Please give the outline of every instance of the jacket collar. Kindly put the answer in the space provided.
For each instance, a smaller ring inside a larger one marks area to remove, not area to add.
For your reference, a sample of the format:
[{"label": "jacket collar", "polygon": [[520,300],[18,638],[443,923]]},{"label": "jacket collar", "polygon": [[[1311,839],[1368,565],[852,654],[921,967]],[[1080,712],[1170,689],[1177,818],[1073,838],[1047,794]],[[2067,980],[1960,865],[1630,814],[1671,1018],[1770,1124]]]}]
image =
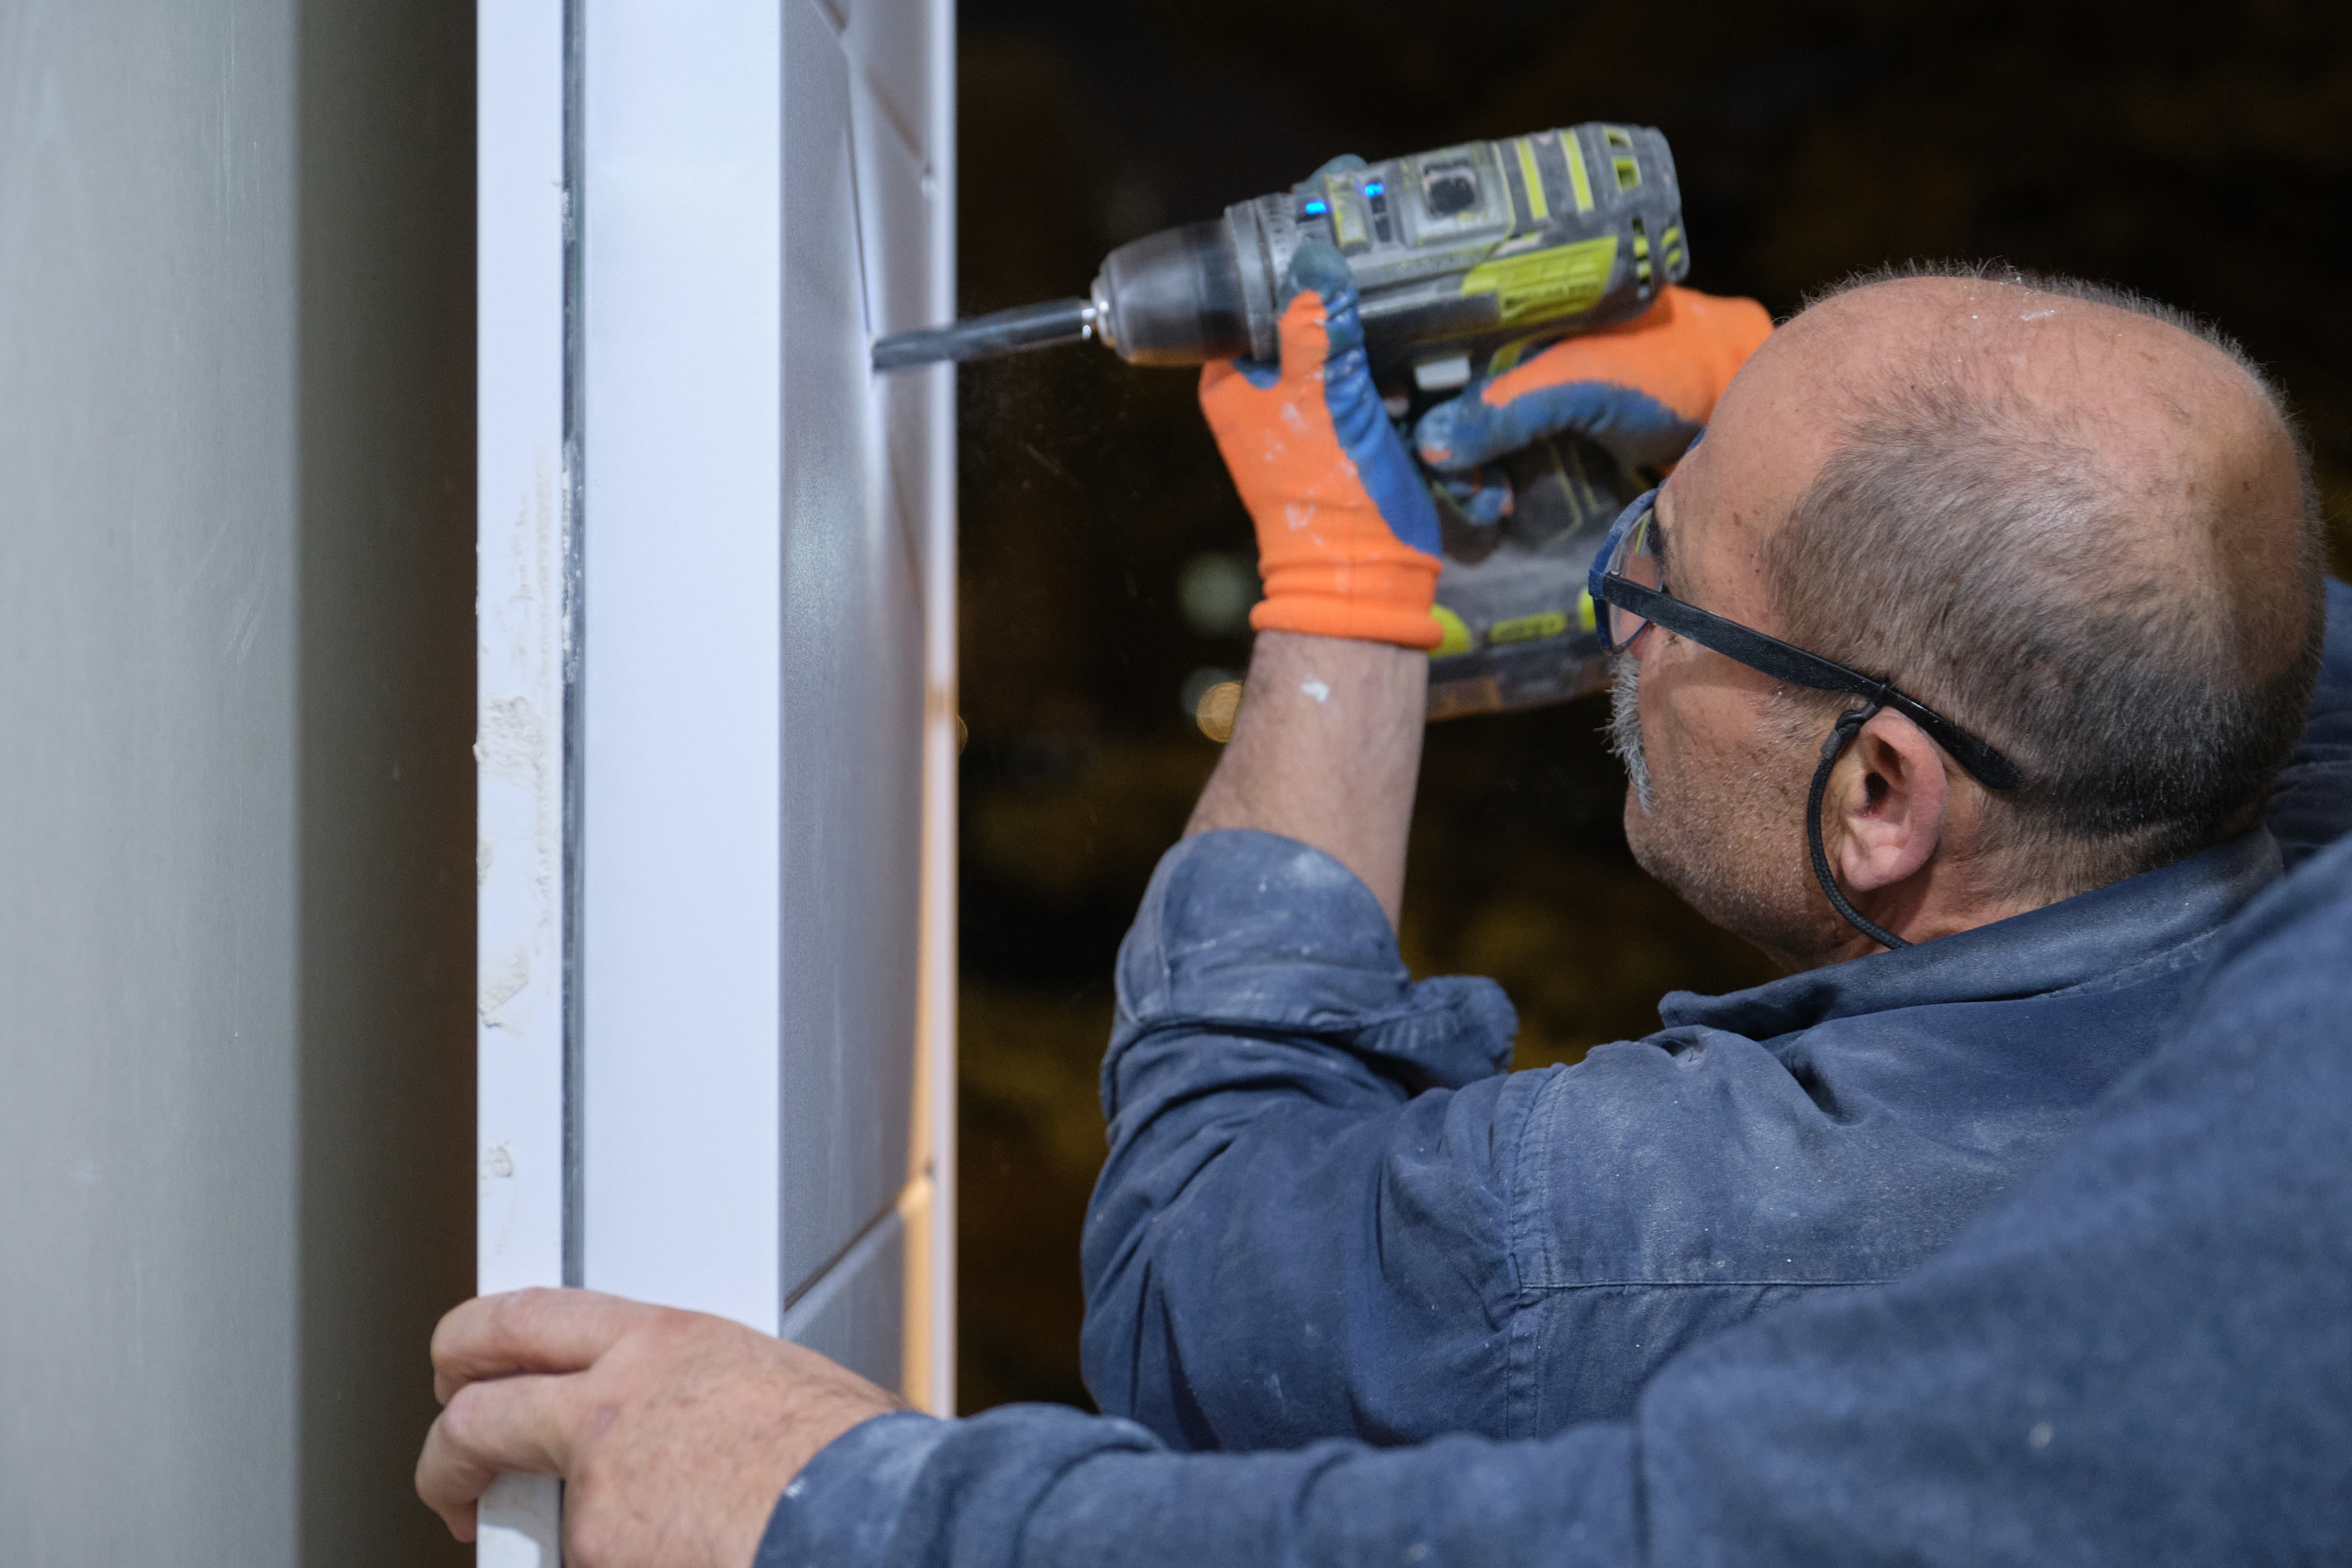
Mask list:
[{"label": "jacket collar", "polygon": [[2282,874],[2279,847],[2266,828],[2259,828],[2179,862],[2011,918],[1900,950],[1883,952],[1714,997],[1678,990],[1661,999],[1660,1016],[1666,1026],[1706,1026],[1764,1040],[1833,1019],[1929,1005],[2032,996],[2124,977],[2126,971],[2193,956],[2177,951],[2215,932],[2242,905]]}]

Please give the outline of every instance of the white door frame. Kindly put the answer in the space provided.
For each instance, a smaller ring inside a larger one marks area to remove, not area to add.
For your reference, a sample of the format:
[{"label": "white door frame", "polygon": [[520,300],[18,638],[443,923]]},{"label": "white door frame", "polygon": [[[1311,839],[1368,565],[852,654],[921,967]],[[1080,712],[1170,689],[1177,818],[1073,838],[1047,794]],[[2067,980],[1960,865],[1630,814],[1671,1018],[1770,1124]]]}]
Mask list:
[{"label": "white door frame", "polygon": [[[952,315],[952,10],[945,0],[485,0],[479,15],[480,1289],[578,1283],[724,1314],[890,1372],[919,1405],[952,1409],[955,683],[952,373],[944,367],[877,383],[862,358],[872,336]],[[483,1563],[554,1563],[553,1486],[510,1479],[485,1503]]]}]

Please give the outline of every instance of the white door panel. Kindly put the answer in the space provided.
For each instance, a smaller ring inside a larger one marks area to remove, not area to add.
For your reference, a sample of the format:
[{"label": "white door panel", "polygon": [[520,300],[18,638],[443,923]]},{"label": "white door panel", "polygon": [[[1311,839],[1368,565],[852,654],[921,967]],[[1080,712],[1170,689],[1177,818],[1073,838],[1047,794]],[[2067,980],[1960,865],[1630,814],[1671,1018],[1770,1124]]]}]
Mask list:
[{"label": "white door panel", "polygon": [[935,120],[931,89],[935,72],[952,69],[952,61],[940,58],[951,40],[941,31],[935,32],[931,0],[859,0],[849,5],[841,38],[856,79],[875,95],[880,113],[894,129],[902,145],[920,164],[929,165],[951,129],[940,126]]},{"label": "white door panel", "polygon": [[757,0],[586,0],[583,223],[583,768],[581,1125],[583,1281],[593,1288],[722,1313],[772,1332],[781,1315],[775,1113],[779,1089],[778,718],[780,167],[775,10]]},{"label": "white door panel", "polygon": [[[784,0],[784,147],[791,200],[785,213],[783,464],[786,501],[783,575],[783,1131],[785,1291],[795,1293],[894,1202],[908,1178],[908,1096],[912,1089],[921,793],[923,605],[907,521],[888,501],[877,399],[868,391],[872,309],[863,256],[880,242],[859,202],[858,163],[870,154],[855,138],[850,70],[827,16],[812,0]],[[884,1056],[870,1047],[875,1039],[909,1041],[911,1048]]]},{"label": "white door panel", "polygon": [[906,1265],[906,1227],[895,1208],[885,1215],[786,1311],[783,1335],[845,1364],[857,1366],[877,1381],[895,1387],[901,1378]]},{"label": "white door panel", "polygon": [[[928,171],[919,151],[908,145],[876,89],[853,73],[851,79],[851,109],[856,153],[857,202],[865,241],[861,258],[873,330],[877,336],[933,324],[953,313],[938,300],[932,246],[937,202],[924,192]],[[935,392],[949,373],[936,370],[873,378],[874,412],[884,442],[883,503],[908,539],[919,579],[929,570],[929,531],[923,500],[932,484],[951,485],[952,474],[932,475],[931,408]]]}]

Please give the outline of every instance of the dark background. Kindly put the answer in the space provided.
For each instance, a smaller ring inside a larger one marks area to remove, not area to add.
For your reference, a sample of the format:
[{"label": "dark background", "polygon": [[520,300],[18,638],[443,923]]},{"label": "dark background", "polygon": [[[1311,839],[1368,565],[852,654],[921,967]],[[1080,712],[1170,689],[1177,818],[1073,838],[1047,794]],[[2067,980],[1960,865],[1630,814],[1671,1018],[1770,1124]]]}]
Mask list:
[{"label": "dark background", "polygon": [[[1601,118],[1658,125],[1670,138],[1681,178],[1696,288],[1758,297],[1779,317],[1848,270],[1906,258],[1987,258],[2125,284],[2216,319],[2281,379],[2311,430],[2340,564],[2352,532],[2352,313],[2343,297],[2352,208],[2352,6],[2256,3],[2176,10],[2145,5],[1384,4],[1377,0],[966,0],[960,15],[961,309],[967,314],[1083,291],[1110,247],[1289,184],[1340,151],[1377,157]],[[1243,668],[1247,637],[1185,616],[1177,584],[1205,555],[1250,562],[1250,530],[1198,417],[1189,373],[1130,369],[1099,349],[1074,347],[961,372],[962,900],[960,1402],[966,1411],[1024,1397],[1088,1403],[1076,1372],[1078,1224],[1104,1147],[1094,1079],[1108,1028],[1112,957],[1146,880],[1217,756],[1180,700],[1200,671]],[[1648,1033],[1665,989],[1728,989],[1769,977],[1759,957],[1704,923],[1632,866],[1618,823],[1623,777],[1599,741],[1599,700],[1544,711],[1451,721],[1430,733],[1401,935],[1415,973],[1470,971],[1500,978],[1522,1011],[1521,1065],[1574,1058],[1598,1040]]]}]

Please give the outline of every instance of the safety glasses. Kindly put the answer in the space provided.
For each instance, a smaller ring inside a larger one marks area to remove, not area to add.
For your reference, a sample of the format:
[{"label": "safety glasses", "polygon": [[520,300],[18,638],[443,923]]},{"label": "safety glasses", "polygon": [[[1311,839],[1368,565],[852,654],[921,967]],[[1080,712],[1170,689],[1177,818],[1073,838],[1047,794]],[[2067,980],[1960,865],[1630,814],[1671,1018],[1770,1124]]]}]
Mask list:
[{"label": "safety glasses", "polygon": [[1992,746],[1884,681],[1676,599],[1664,589],[1664,542],[1656,521],[1654,489],[1634,500],[1615,522],[1591,566],[1588,588],[1597,610],[1597,629],[1610,652],[1626,649],[1648,624],[1656,624],[1776,679],[1808,689],[1848,693],[1902,713],[1931,738],[1979,783],[1994,790],[2014,789],[2023,781],[2016,767]]}]

